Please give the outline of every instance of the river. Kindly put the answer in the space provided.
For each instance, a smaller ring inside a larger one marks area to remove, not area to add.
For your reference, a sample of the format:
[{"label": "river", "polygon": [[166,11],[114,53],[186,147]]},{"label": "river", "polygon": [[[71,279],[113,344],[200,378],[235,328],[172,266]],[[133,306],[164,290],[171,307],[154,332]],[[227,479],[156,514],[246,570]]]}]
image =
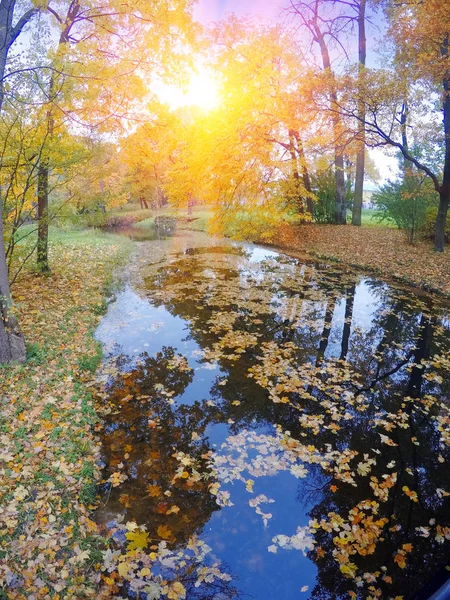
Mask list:
[{"label": "river", "polygon": [[[438,581],[445,578],[450,546],[450,310],[448,304],[434,297],[328,264],[292,258],[269,249],[186,231],[165,240],[143,241],[121,291],[116,295],[96,333],[104,348],[104,362],[100,375],[103,387],[97,404],[105,422],[101,437],[106,478],[97,520],[102,527],[133,521],[146,528],[152,540],[162,540],[173,551],[187,547],[194,536],[209,546],[208,565],[218,565],[227,576],[214,585],[207,581],[198,586],[184,574],[187,598],[321,599],[336,598],[424,598]],[[120,597],[137,597],[137,592],[124,585]]]}]

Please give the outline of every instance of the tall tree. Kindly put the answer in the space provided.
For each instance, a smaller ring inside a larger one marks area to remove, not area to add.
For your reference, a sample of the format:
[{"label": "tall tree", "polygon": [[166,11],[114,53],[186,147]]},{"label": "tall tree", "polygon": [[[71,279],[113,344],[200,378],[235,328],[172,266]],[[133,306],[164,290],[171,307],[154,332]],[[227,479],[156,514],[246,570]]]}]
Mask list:
[{"label": "tall tree", "polygon": [[[407,2],[387,2],[387,13],[389,24],[389,34],[395,45],[395,58],[391,69],[366,71],[364,86],[358,89],[357,83],[346,99],[342,100],[338,109],[341,114],[355,118],[364,124],[369,145],[376,146],[390,146],[399,150],[404,159],[430,178],[439,197],[439,204],[435,228],[435,251],[444,251],[447,215],[450,200],[450,5],[436,0],[411,0]],[[360,115],[359,106],[362,101],[365,105],[365,116]],[[405,104],[405,85],[408,90],[408,100]]]},{"label": "tall tree", "polygon": [[[352,225],[361,226],[361,220],[363,197],[365,166],[365,129],[364,125],[365,115],[365,103],[360,100],[358,108],[358,114],[359,118],[357,124],[358,129],[357,134],[357,151],[354,198],[353,197]],[[364,71],[366,64],[366,32],[365,28],[366,16],[366,0],[358,0],[355,7],[358,12],[357,20],[358,28],[358,76],[361,84],[361,80],[364,76]]]},{"label": "tall tree", "polygon": [[[148,92],[141,79],[151,73],[169,71],[177,52],[172,52],[175,46],[189,37],[191,0],[178,0],[173,7],[162,1],[154,2],[148,7],[137,1],[128,5],[112,0],[100,6],[90,0],[71,0],[68,4],[54,5],[50,10],[55,27],[59,29],[59,38],[56,49],[52,52],[50,77],[47,83],[47,135],[49,150],[42,158],[39,171],[38,192],[38,234],[37,263],[40,271],[48,271],[48,221],[49,179],[52,168],[50,156],[52,143],[62,118],[68,115],[75,116],[76,126],[82,124],[90,128],[102,128],[113,127],[116,135],[122,126],[119,122],[121,114],[131,119],[139,99]],[[98,99],[102,105],[102,111],[99,119],[94,106]],[[152,52],[152,60],[146,57]],[[106,69],[105,58],[109,63]]]},{"label": "tall tree", "polygon": [[335,220],[336,224],[346,224],[346,197],[344,164],[345,134],[341,116],[338,109],[338,93],[336,77],[332,67],[329,45],[330,41],[340,46],[339,35],[342,28],[339,15],[326,14],[326,18],[321,14],[323,10],[328,11],[323,0],[310,0],[305,2],[291,1],[292,10],[300,21],[304,30],[308,31],[314,44],[318,46],[324,72],[333,132],[335,180],[336,184],[336,197]]},{"label": "tall tree", "polygon": [[[0,363],[8,363],[12,361],[24,361],[26,356],[25,344],[16,319],[11,310],[11,296],[8,277],[8,272],[5,254],[2,209],[2,203],[0,200]],[[33,7],[23,13],[17,14],[16,5],[16,0],[1,0],[0,5],[0,115],[2,110],[4,100],[5,80],[8,56],[12,46],[30,20],[39,12],[40,8]]]}]

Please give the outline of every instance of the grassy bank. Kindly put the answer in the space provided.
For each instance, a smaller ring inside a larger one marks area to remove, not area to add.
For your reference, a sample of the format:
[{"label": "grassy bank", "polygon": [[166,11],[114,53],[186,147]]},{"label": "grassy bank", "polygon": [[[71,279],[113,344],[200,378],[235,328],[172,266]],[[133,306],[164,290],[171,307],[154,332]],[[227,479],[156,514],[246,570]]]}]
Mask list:
[{"label": "grassy bank", "polygon": [[25,365],[0,368],[0,598],[28,599],[94,598],[100,576],[95,567],[101,557],[102,540],[96,535],[96,525],[91,521],[89,508],[95,500],[96,480],[99,475],[96,463],[99,448],[93,432],[97,421],[88,384],[101,359],[101,350],[92,333],[106,308],[107,295],[111,290],[113,269],[128,258],[132,245],[127,239],[90,232],[52,233],[50,250],[51,276],[34,274],[30,268],[23,271],[13,289],[20,324],[27,342],[29,360]]}]

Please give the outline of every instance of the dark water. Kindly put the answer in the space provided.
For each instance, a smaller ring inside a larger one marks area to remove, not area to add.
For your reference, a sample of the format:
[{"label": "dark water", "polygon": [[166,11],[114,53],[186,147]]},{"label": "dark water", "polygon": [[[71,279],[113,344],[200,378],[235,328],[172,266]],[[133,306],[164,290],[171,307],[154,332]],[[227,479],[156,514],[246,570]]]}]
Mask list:
[{"label": "dark water", "polygon": [[119,487],[107,488],[97,521],[110,523],[120,516],[146,526],[152,539],[161,538],[161,527],[166,527],[164,537],[171,548],[183,548],[195,533],[211,547],[213,556],[234,579],[215,593],[192,587],[187,598],[254,598],[258,600],[310,598],[427,598],[424,586],[435,583],[449,561],[450,533],[450,359],[450,309],[433,298],[326,265],[307,263],[254,246],[242,246],[188,234],[146,245],[136,283],[129,283],[110,307],[97,332],[105,351],[104,433],[102,438],[107,475],[120,470],[128,477]]}]

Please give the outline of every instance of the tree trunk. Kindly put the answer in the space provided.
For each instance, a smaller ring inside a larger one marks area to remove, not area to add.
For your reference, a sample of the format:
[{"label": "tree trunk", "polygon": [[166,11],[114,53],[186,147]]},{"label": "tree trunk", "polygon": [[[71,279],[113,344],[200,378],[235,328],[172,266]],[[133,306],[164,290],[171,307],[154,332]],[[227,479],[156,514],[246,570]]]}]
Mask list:
[{"label": "tree trunk", "polygon": [[[49,214],[48,208],[49,186],[50,162],[47,151],[43,150],[41,160],[39,167],[37,188],[38,202],[37,216],[38,224],[37,263],[38,270],[45,273],[49,273],[50,269],[48,259],[48,236]],[[47,111],[47,139],[45,143],[51,143],[54,131],[54,120],[52,106],[50,105]],[[49,89],[49,102],[52,102],[54,94],[54,78],[52,74]]]},{"label": "tree trunk", "polygon": [[306,201],[307,212],[312,216],[313,214],[313,201],[311,196],[312,192],[312,187],[305,155],[302,140],[300,136],[298,131],[294,131],[294,135],[297,143],[297,151],[302,171],[302,178],[304,187],[308,194]]},{"label": "tree trunk", "polygon": [[[338,224],[346,224],[346,191],[345,180],[344,157],[342,148],[338,145],[336,145],[335,152],[335,171],[336,193],[336,198],[335,221]],[[339,131],[340,128],[334,128],[336,129]]]},{"label": "tree trunk", "polygon": [[44,273],[49,273],[50,271],[48,260],[48,228],[49,224],[48,213],[48,192],[49,170],[48,162],[45,162],[39,166],[38,177],[38,201],[37,212],[38,228],[37,251],[37,264],[38,270]]},{"label": "tree trunk", "polygon": [[0,198],[0,364],[9,363],[13,361],[24,362],[26,358],[26,352],[24,339],[18,326],[17,320],[11,312],[11,300],[4,244],[2,214],[2,203]]},{"label": "tree trunk", "polygon": [[344,166],[344,151],[342,145],[342,128],[341,120],[338,113],[338,101],[335,78],[332,70],[329,52],[323,34],[318,25],[316,16],[315,20],[312,24],[314,28],[316,39],[320,48],[324,71],[328,71],[330,78],[330,96],[335,154],[335,171],[336,193],[335,223],[339,224],[346,224],[346,196]]},{"label": "tree trunk", "polygon": [[294,141],[295,140],[294,131],[291,129],[289,129],[289,150],[291,158],[292,168],[292,174],[293,176],[295,189],[294,190],[294,196],[297,207],[299,214],[304,214],[304,208],[303,201],[302,197],[300,193],[300,185],[299,187],[300,178],[297,161],[297,154]]},{"label": "tree trunk", "polygon": [[[2,216],[3,200],[0,195],[0,363],[24,362],[26,358],[26,352],[24,338],[18,326],[17,321],[11,312],[11,298],[5,252],[3,220]],[[9,51],[12,45],[21,32],[26,23],[37,13],[39,9],[33,8],[29,10],[19,18],[13,27],[16,0],[1,0],[0,5],[0,115],[2,110],[4,95],[4,74]]]},{"label": "tree trunk", "polygon": [[442,189],[440,193],[439,205],[438,210],[435,227],[435,243],[434,247],[435,251],[439,252],[443,252],[445,245],[445,239],[447,215],[449,206],[450,198],[450,187],[445,188],[447,189]]},{"label": "tree trunk", "polygon": [[[443,116],[445,139],[445,154],[443,176],[442,184],[439,191],[440,197],[435,229],[435,250],[441,253],[444,249],[445,241],[446,222],[450,199],[450,76],[444,79],[443,84],[444,89],[443,112]],[[447,37],[442,52],[446,57],[448,54],[448,39]]]},{"label": "tree trunk", "polygon": [[[358,129],[357,148],[355,186],[352,215],[352,225],[361,226],[361,220],[363,197],[365,162],[365,128],[364,124],[365,118],[365,104],[361,97],[358,103]],[[366,62],[366,47],[365,16],[366,0],[360,0],[359,4],[358,19],[358,37],[359,47],[358,51],[359,59],[359,83],[360,81],[359,97],[361,94],[361,83]]]},{"label": "tree trunk", "polygon": [[[48,273],[50,270],[48,259],[48,247],[49,213],[48,207],[49,187],[50,163],[47,153],[43,152],[38,174],[38,209],[37,213],[38,227],[37,264],[38,270]],[[69,43],[69,34],[78,14],[80,6],[78,0],[71,4],[65,21],[63,30],[60,35],[57,53],[61,51],[65,44]],[[55,98],[55,74],[52,74],[49,85],[49,106],[47,112],[47,130],[48,142],[51,143],[54,134],[55,124],[54,108],[52,104]]]}]

